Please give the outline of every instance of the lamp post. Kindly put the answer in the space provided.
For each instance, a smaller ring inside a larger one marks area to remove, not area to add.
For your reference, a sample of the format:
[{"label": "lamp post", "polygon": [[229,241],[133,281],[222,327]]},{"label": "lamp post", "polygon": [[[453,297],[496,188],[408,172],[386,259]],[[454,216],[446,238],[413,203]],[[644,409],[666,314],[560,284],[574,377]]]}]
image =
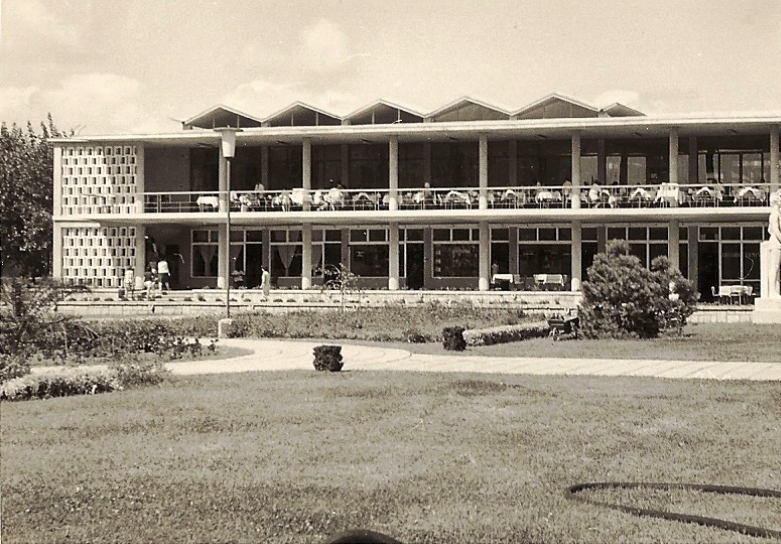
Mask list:
[{"label": "lamp post", "polygon": [[226,127],[213,129],[221,135],[221,147],[222,157],[226,159],[226,180],[224,198],[226,213],[226,232],[227,254],[227,268],[225,276],[226,294],[226,318],[230,318],[230,293],[231,271],[231,202],[230,194],[231,190],[231,164],[232,160],[235,156],[236,140],[236,133],[242,130],[238,128]]}]

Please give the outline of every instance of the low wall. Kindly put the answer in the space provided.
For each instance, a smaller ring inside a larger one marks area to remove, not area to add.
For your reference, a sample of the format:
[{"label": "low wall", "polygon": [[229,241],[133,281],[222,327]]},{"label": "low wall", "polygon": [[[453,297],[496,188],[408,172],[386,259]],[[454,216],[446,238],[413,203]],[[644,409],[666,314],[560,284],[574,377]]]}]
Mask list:
[{"label": "low wall", "polygon": [[[352,292],[342,295],[340,291],[313,289],[309,290],[291,289],[272,290],[268,298],[264,297],[261,291],[252,289],[231,289],[231,311],[235,313],[260,310],[274,313],[301,310],[329,310],[344,307],[375,307],[393,304],[416,306],[432,303],[447,305],[468,303],[476,307],[499,307],[523,309],[532,312],[553,312],[560,313],[576,309],[581,297],[580,293],[552,291],[524,292],[489,291],[389,291],[385,290]],[[225,291],[213,289],[204,289],[188,291],[172,291],[151,301],[141,300],[121,300],[116,289],[97,289],[90,292],[74,296],[58,304],[58,311],[65,314],[92,316],[98,315],[115,316],[224,314],[226,310]]]}]

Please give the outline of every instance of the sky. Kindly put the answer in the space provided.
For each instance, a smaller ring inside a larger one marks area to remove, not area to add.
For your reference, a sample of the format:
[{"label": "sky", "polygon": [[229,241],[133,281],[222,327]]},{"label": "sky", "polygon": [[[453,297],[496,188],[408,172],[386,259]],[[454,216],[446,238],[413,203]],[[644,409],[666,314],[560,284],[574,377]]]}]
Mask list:
[{"label": "sky", "polygon": [[8,124],[40,123],[50,112],[57,127],[84,135],[181,131],[180,122],[221,103],[261,119],[299,100],[340,117],[381,98],[426,114],[465,96],[514,111],[556,91],[600,108],[617,101],[650,114],[710,112],[781,112],[781,0],[142,0],[0,0],[0,120]]}]

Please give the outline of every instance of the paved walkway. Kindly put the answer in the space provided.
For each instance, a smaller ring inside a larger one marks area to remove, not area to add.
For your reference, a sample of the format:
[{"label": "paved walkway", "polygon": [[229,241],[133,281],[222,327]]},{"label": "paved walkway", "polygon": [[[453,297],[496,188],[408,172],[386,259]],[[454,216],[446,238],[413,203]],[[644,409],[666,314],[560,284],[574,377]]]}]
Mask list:
[{"label": "paved walkway", "polygon": [[[341,341],[335,342],[341,345],[346,370],[386,370],[428,372],[463,372],[552,375],[643,376],[682,379],[699,379],[781,381],[781,363],[724,362],[608,359],[570,359],[523,357],[489,357],[485,356],[413,354],[405,350],[373,346],[353,345]],[[166,366],[175,374],[185,375],[302,369],[313,370],[313,347],[325,343],[277,340],[222,339],[219,344],[250,350],[252,354],[229,359],[170,363]]]}]

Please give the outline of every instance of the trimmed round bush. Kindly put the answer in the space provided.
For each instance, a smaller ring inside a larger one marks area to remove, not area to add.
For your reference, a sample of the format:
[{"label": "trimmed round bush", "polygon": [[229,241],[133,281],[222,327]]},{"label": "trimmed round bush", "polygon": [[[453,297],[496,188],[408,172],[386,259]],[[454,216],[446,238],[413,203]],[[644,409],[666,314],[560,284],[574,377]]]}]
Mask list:
[{"label": "trimmed round bush", "polygon": [[314,358],[314,366],[317,371],[326,371],[337,372],[341,370],[343,366],[343,359],[341,353],[341,345],[321,345],[313,348]]},{"label": "trimmed round bush", "polygon": [[445,350],[454,351],[464,351],[466,348],[466,342],[463,335],[465,329],[462,327],[448,327],[443,329],[443,346]]}]

